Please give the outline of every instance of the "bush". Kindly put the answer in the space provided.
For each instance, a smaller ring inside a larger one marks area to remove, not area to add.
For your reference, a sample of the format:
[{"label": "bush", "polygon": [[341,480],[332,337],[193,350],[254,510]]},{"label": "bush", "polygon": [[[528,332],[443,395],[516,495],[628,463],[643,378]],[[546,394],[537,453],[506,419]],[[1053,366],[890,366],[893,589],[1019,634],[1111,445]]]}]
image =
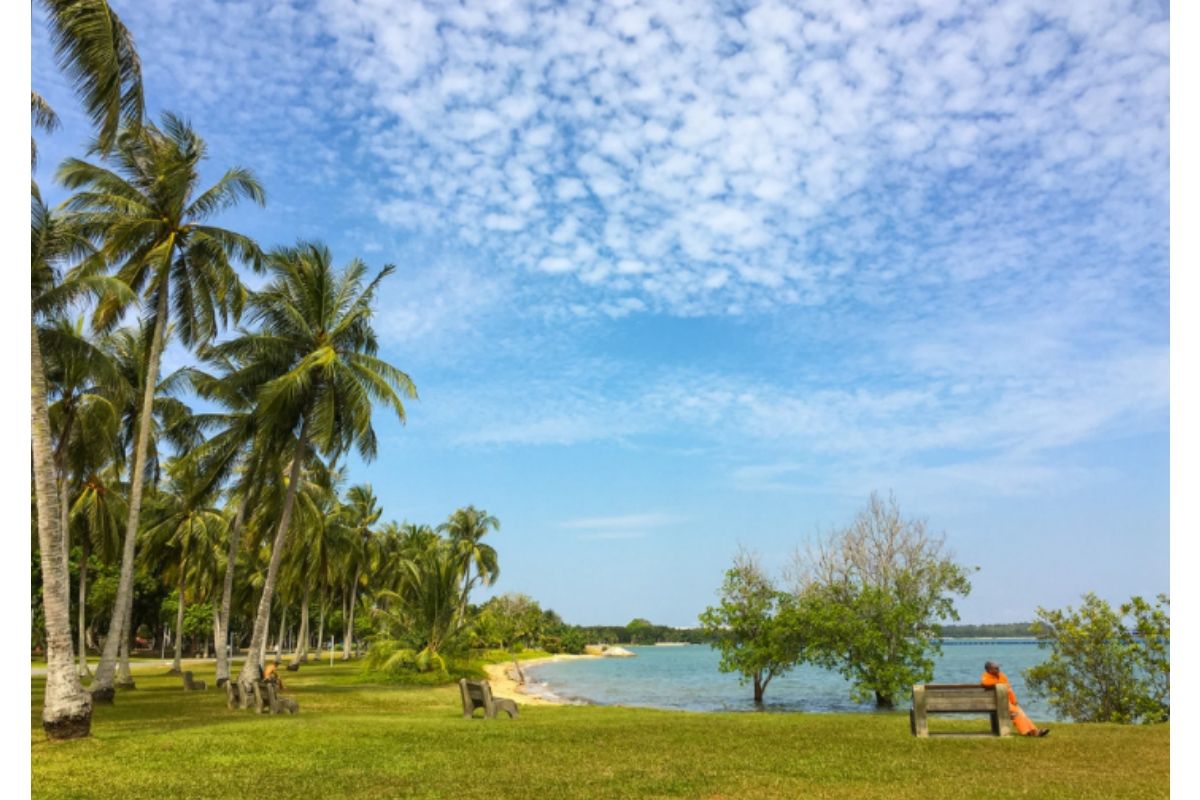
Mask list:
[{"label": "bush", "polygon": [[1024,671],[1030,691],[1042,696],[1065,717],[1081,722],[1147,723],[1169,720],[1169,650],[1170,640],[1169,599],[1160,594],[1154,607],[1137,595],[1117,610],[1091,592],[1087,594],[1079,611],[1038,609],[1034,629],[1052,651],[1049,661]]}]

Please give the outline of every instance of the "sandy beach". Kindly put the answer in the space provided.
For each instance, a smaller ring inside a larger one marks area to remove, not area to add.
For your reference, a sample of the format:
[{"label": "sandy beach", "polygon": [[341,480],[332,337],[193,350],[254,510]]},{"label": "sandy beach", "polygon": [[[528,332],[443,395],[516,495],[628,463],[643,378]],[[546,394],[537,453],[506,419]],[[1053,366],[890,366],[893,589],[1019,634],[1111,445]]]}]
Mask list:
[{"label": "sandy beach", "polygon": [[[517,680],[512,661],[499,664],[490,664],[485,667],[488,674],[488,680],[494,696],[508,698],[522,705],[543,705],[566,704],[564,700],[548,698],[532,694],[528,694]],[[532,665],[570,660],[600,658],[604,656],[562,654],[543,658],[520,661],[522,672]]]}]

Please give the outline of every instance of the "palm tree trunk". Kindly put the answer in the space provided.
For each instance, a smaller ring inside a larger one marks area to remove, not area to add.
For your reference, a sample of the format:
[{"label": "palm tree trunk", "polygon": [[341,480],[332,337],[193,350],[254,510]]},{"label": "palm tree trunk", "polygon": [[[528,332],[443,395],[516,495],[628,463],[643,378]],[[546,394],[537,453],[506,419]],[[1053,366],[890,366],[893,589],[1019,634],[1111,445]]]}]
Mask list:
[{"label": "palm tree trunk", "polygon": [[344,638],[344,650],[342,660],[349,660],[352,646],[353,646],[353,624],[356,601],[357,588],[359,580],[361,567],[356,567],[354,581],[351,587],[349,610]]},{"label": "palm tree trunk", "polygon": [[309,608],[310,586],[306,583],[302,600],[301,611],[301,618],[300,627],[297,639],[297,645],[293,661],[294,664],[302,663],[307,658],[309,629]]},{"label": "palm tree trunk", "polygon": [[136,688],[130,669],[129,656],[132,642],[136,634],[136,630],[132,624],[133,620],[132,615],[133,596],[132,591],[129,596],[124,627],[121,634],[121,641],[119,649],[119,656],[115,684],[116,688],[128,690]]},{"label": "palm tree trunk", "polygon": [[307,445],[308,419],[306,414],[302,422],[290,471],[288,487],[279,524],[273,544],[266,578],[257,611],[251,644],[238,679],[239,684],[243,690],[242,696],[246,697],[252,690],[262,661],[261,650],[265,644],[271,603],[278,578],[279,568],[300,482],[300,473]]},{"label": "palm tree trunk", "polygon": [[326,606],[323,598],[319,604],[319,617],[318,632],[316,646],[316,658],[320,661],[322,657],[323,641],[323,635],[325,618]]},{"label": "palm tree trunk", "polygon": [[90,670],[87,663],[86,644],[86,585],[90,552],[90,543],[88,538],[85,534],[81,543],[81,557],[79,569],[78,590],[78,627],[79,659],[78,674],[82,677],[90,676]]},{"label": "palm tree trunk", "polygon": [[138,430],[131,470],[131,486],[128,507],[128,515],[114,615],[110,625],[110,629],[96,674],[90,688],[94,699],[100,702],[111,702],[114,695],[113,680],[120,642],[120,634],[125,629],[127,612],[133,588],[134,560],[142,500],[145,467],[152,424],[153,403],[164,340],[164,331],[168,318],[168,284],[165,279],[160,289],[154,330],[147,366],[146,381],[138,423]]},{"label": "palm tree trunk", "polygon": [[183,573],[185,565],[181,562],[180,568],[179,593],[176,622],[176,639],[174,645],[174,659],[169,674],[182,674],[182,653],[183,641],[185,593]]},{"label": "palm tree trunk", "polygon": [[277,635],[276,648],[276,659],[281,661],[282,652],[284,645],[284,641],[287,634],[287,603],[281,603],[281,621],[279,630]]},{"label": "palm tree trunk", "polygon": [[55,489],[45,375],[36,326],[31,325],[31,441],[37,506],[39,550],[43,582],[42,590],[44,621],[46,633],[47,676],[42,715],[43,728],[49,739],[69,739],[89,736],[92,704],[76,673],[69,617],[69,576],[64,563],[65,536],[62,530],[58,495]]},{"label": "palm tree trunk", "polygon": [[241,531],[244,524],[247,497],[240,505],[229,533],[229,541],[227,555],[227,562],[219,611],[214,621],[214,639],[217,647],[216,676],[218,687],[231,677],[226,645],[226,631],[230,617],[233,584],[236,561],[240,545]]}]

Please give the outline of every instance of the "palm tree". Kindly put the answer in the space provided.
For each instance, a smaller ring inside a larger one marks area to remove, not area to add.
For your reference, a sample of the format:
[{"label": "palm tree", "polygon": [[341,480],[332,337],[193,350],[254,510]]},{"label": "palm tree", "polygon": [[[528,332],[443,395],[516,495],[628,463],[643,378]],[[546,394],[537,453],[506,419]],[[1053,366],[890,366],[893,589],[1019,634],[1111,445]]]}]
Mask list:
[{"label": "palm tree", "polygon": [[[62,529],[68,537],[63,546],[69,550],[71,529],[79,529],[82,554],[79,572],[79,610],[80,674],[87,675],[84,632],[87,563],[93,538],[103,536],[116,517],[124,518],[124,505],[105,501],[105,491],[95,475],[111,462],[119,462],[122,454],[117,445],[118,409],[131,393],[116,364],[104,347],[88,340],[83,332],[82,318],[73,323],[65,319],[59,319],[39,330],[47,377],[54,400],[48,410],[55,440],[54,459],[57,475]],[[67,518],[73,506],[72,497],[86,479],[90,487],[89,518],[92,526],[71,526]]]},{"label": "palm tree", "polygon": [[[230,259],[239,258],[258,266],[260,255],[257,245],[241,234],[203,224],[204,220],[246,198],[263,205],[264,191],[251,173],[243,168],[231,168],[215,185],[197,195],[198,166],[206,154],[206,146],[185,121],[167,113],[161,129],[149,124],[119,134],[115,147],[116,171],[71,158],[59,168],[58,178],[68,189],[79,190],[68,202],[86,232],[101,239],[104,256],[118,265],[118,277],[142,296],[151,333],[137,437],[134,444],[128,518],[115,611],[92,689],[95,698],[111,701],[118,646],[128,622],[126,610],[131,599],[135,544],[140,518],[154,394],[166,332],[172,317],[184,346],[206,343],[216,334],[218,325],[239,314],[244,292]],[[113,303],[100,302],[96,321],[103,327],[116,323],[119,311]]]},{"label": "palm tree", "polygon": [[417,391],[407,375],[376,356],[377,342],[370,322],[377,285],[395,269],[389,265],[364,286],[365,264],[356,259],[339,272],[332,267],[330,251],[320,244],[302,243],[296,247],[274,250],[267,261],[273,280],[250,300],[253,318],[263,326],[261,332],[243,332],[241,336],[213,347],[214,353],[251,366],[244,371],[253,379],[265,373],[277,376],[258,385],[258,414],[262,425],[273,433],[277,442],[291,442],[292,452],[286,491],[249,651],[238,680],[248,691],[260,665],[258,653],[265,635],[282,555],[300,482],[300,471],[311,447],[328,456],[341,453],[355,445],[364,461],[373,459],[378,443],[371,423],[372,400],[387,404],[402,422],[405,416],[400,394],[415,398]]},{"label": "palm tree", "polygon": [[105,0],[41,0],[47,11],[51,36],[60,68],[66,73],[84,102],[84,106],[98,132],[98,142],[103,152],[108,152],[115,143],[119,126],[123,123],[133,126],[140,124],[144,111],[141,67],[131,34]]},{"label": "palm tree", "polygon": [[[499,519],[471,505],[455,511],[446,522],[439,526],[438,530],[447,533],[450,541],[459,558],[462,572],[462,589],[460,605],[458,613],[460,622],[465,616],[466,606],[470,590],[477,582],[489,586],[493,585],[499,576],[498,558],[495,548],[480,541],[491,530],[500,530]],[[475,569],[475,576],[471,575],[472,565]]]},{"label": "palm tree", "polygon": [[115,560],[127,511],[123,488],[114,465],[99,472],[93,472],[86,478],[70,511],[70,522],[81,548],[81,553],[78,577],[78,617],[79,673],[83,678],[90,674],[86,659],[86,589],[90,557],[94,554],[98,555],[102,563],[111,563]]},{"label": "palm tree", "polygon": [[171,479],[169,486],[157,495],[158,501],[151,510],[145,534],[147,551],[158,556],[157,572],[165,581],[176,584],[178,592],[176,635],[172,672],[181,673],[185,605],[189,588],[195,588],[196,600],[210,593],[216,561],[216,551],[228,532],[227,523],[220,510],[205,502],[213,498],[197,493],[194,463],[175,461],[169,468]]},{"label": "palm tree", "polygon": [[350,593],[343,640],[343,660],[349,660],[353,644],[353,626],[360,582],[365,567],[369,566],[371,559],[371,543],[374,533],[371,527],[379,520],[382,514],[370,484],[351,486],[347,493],[347,502],[343,507],[347,517],[347,523],[352,533],[352,546],[346,553],[345,568],[347,572],[353,571],[353,577],[349,584]]},{"label": "palm tree", "polygon": [[190,375],[193,387],[202,398],[220,403],[227,410],[197,415],[197,425],[204,430],[218,429],[214,434],[183,458],[195,462],[197,475],[202,476],[197,491],[209,491],[231,479],[227,505],[236,508],[230,526],[220,604],[215,608],[213,637],[216,648],[216,679],[219,686],[230,678],[229,660],[226,648],[234,590],[234,577],[249,510],[254,507],[262,493],[261,488],[270,472],[282,472],[272,440],[263,435],[254,412],[257,386],[238,373],[238,367],[231,362],[206,353],[206,357],[222,371],[216,376],[193,368]]},{"label": "palm tree", "polygon": [[[131,298],[127,288],[97,273],[104,265],[92,256],[89,242],[70,221],[52,213],[36,195],[32,199],[31,236],[31,437],[47,652],[47,680],[42,718],[44,731],[51,740],[84,737],[90,733],[91,700],[84,691],[75,668],[69,616],[69,582],[60,495],[55,484],[55,467],[52,449],[45,366],[41,350],[37,320],[55,317],[77,300],[86,295],[115,299],[113,305]],[[82,258],[83,262],[63,276],[61,267]]]}]

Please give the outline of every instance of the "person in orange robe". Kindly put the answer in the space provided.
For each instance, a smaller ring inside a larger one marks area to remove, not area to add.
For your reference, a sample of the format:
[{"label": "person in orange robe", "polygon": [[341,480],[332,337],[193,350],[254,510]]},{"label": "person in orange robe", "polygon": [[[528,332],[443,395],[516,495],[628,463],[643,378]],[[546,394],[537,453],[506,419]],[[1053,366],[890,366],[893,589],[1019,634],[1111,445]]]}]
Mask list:
[{"label": "person in orange robe", "polygon": [[992,661],[986,661],[984,667],[984,672],[981,677],[981,682],[984,687],[992,687],[998,684],[1004,684],[1008,686],[1008,696],[1010,716],[1019,733],[1025,736],[1045,736],[1049,734],[1049,728],[1038,729],[1019,706],[1015,693],[1010,682],[1005,674],[1000,671],[1000,665]]},{"label": "person in orange robe", "polygon": [[263,680],[268,681],[274,680],[281,692],[284,688],[282,679],[279,677],[278,672],[279,659],[275,659],[273,662],[269,663],[263,671]]}]

